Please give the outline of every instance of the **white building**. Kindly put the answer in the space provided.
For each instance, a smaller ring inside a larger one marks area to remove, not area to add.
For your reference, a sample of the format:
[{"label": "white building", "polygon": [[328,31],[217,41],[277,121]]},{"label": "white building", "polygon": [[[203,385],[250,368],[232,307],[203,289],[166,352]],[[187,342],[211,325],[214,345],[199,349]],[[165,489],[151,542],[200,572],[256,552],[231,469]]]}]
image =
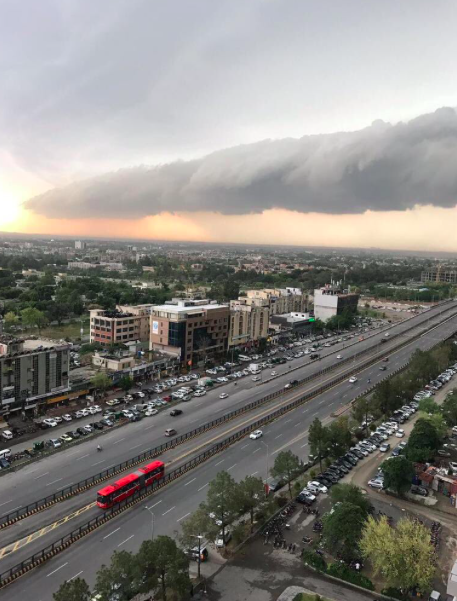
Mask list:
[{"label": "white building", "polygon": [[357,310],[359,295],[352,293],[348,290],[344,290],[337,285],[327,285],[319,289],[315,289],[314,294],[314,312],[315,318],[324,321],[324,322],[337,315],[341,315],[346,308],[355,313]]}]

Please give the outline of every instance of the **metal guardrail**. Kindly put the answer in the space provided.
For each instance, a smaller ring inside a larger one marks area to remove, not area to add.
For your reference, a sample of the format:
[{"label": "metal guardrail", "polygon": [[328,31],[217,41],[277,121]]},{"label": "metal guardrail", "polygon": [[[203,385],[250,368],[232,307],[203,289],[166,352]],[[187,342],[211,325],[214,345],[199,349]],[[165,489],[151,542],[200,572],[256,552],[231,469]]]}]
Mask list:
[{"label": "metal guardrail", "polygon": [[[202,425],[188,432],[149,450],[76,483],[3,516],[0,523],[0,530],[9,526],[20,520],[30,516],[89,488],[146,460],[156,457],[165,451],[176,447],[184,442],[256,408],[284,394],[284,389],[281,389]],[[333,370],[338,367],[353,361],[358,357],[365,354],[370,349],[366,349],[342,360],[336,365],[329,366],[298,381],[296,388]],[[423,334],[422,331],[397,346],[378,354],[354,368],[358,371],[367,367],[378,360],[381,356],[398,350]],[[301,402],[310,398],[341,382],[349,375],[347,371],[323,386],[306,393],[304,397],[300,397]],[[393,340],[418,326],[413,326],[412,328],[390,337],[389,341]],[[456,312],[446,319],[454,318]]]},{"label": "metal guardrail", "polygon": [[[52,543],[19,564],[0,574],[0,588],[5,587],[24,574],[37,567],[81,538],[154,492],[181,476],[254,430],[276,419],[329,388],[331,384],[327,383],[315,390],[307,393],[294,401],[282,407],[247,426],[211,447],[179,467],[166,474],[164,478],[160,479],[113,507]],[[389,378],[403,370],[410,362],[406,363],[387,376],[383,380]],[[377,386],[375,385],[360,394],[357,398],[365,395]],[[338,377],[339,382],[346,378],[347,373]],[[380,357],[374,357],[368,363],[375,363]],[[454,335],[457,331],[457,327],[449,334],[448,338]],[[441,343],[443,341],[436,341],[430,348]]]}]

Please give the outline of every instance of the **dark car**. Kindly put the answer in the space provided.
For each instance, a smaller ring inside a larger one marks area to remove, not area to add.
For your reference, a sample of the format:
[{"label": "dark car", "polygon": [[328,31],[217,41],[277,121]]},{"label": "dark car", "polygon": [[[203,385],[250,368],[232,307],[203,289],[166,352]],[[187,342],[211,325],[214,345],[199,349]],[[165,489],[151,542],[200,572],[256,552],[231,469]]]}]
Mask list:
[{"label": "dark car", "polygon": [[326,478],[322,476],[323,477],[317,477],[314,479],[328,488],[330,488],[333,484],[333,482]]},{"label": "dark car", "polygon": [[333,484],[337,483],[340,477],[333,473],[329,472],[324,472],[323,475],[326,479],[331,481]]},{"label": "dark car", "polygon": [[383,366],[385,365],[379,367],[380,372],[381,371],[385,371],[387,370],[387,366]]},{"label": "dark car", "polygon": [[356,466],[358,461],[358,457],[357,459],[354,455],[350,455],[346,454],[344,457],[345,460],[353,466]]},{"label": "dark car", "polygon": [[103,430],[104,427],[103,422],[102,424],[100,420],[99,422],[95,422],[91,424],[93,428],[99,430]]},{"label": "dark car", "polygon": [[424,487],[416,485],[411,485],[410,492],[424,497],[428,496],[428,490]]},{"label": "dark car", "polygon": [[113,426],[113,422],[109,419],[107,418],[103,418],[105,419],[100,420],[100,423],[107,427],[111,427]]},{"label": "dark car", "polygon": [[82,436],[85,436],[89,434],[89,432],[83,428],[82,427],[78,427],[76,431]]},{"label": "dark car", "polygon": [[134,422],[141,421],[142,417],[140,414],[133,414],[132,417],[129,418],[131,422]]},{"label": "dark car", "polygon": [[344,466],[348,471],[351,470],[352,470],[353,466],[347,459],[343,458],[339,458],[336,462],[338,466]]},{"label": "dark car", "polygon": [[284,484],[282,481],[276,480],[272,480],[269,484],[269,490],[273,492],[275,492],[284,486]]},{"label": "dark car", "polygon": [[10,468],[10,462],[8,460],[4,459],[0,459],[0,468],[2,469],[6,469]]},{"label": "dark car", "polygon": [[183,411],[178,409],[174,409],[170,412],[170,416],[178,416],[182,414],[183,412]]},{"label": "dark car", "polygon": [[309,506],[312,505],[313,501],[308,497],[307,496],[300,493],[296,498],[296,502]]},{"label": "dark car", "polygon": [[67,432],[67,434],[73,438],[75,440],[80,438],[81,434],[76,430],[72,431]]}]

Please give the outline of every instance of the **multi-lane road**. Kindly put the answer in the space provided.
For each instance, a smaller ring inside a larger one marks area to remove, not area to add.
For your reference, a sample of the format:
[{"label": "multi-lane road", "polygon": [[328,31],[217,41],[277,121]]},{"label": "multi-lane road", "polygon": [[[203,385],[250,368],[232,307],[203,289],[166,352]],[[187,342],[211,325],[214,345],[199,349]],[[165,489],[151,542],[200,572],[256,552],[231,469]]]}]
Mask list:
[{"label": "multi-lane road", "polygon": [[[251,473],[266,478],[267,464],[271,466],[277,453],[288,448],[305,460],[307,456],[307,428],[315,417],[324,418],[368,387],[367,380],[374,382],[386,375],[376,364],[360,372],[358,381],[354,386],[344,381],[265,427],[263,439],[255,441],[244,439],[187,474],[151,497],[147,504],[154,513],[155,533],[173,535],[180,523],[205,498],[207,485],[219,470],[226,469],[238,480]],[[31,598],[49,600],[62,581],[80,574],[93,585],[96,571],[102,563],[107,563],[113,551],[117,549],[136,550],[143,539],[151,535],[151,514],[137,505],[87,537],[40,568],[26,575],[2,592],[4,599]],[[66,484],[81,474],[83,478],[98,469],[97,461],[102,461],[100,455],[88,449],[95,443],[87,443],[39,462],[0,479],[1,495],[0,508],[6,511],[40,496],[41,492]],[[286,372],[283,377],[253,389],[246,380],[233,387],[229,397],[223,401],[209,395],[184,404],[185,413],[178,432],[183,432],[231,409],[282,387],[289,377],[286,365]],[[112,439],[104,443],[104,467],[163,441],[161,434],[172,418],[164,414],[160,419],[141,422],[111,433]],[[415,348],[427,348],[448,336],[449,331],[457,328],[457,316],[391,355],[389,371],[406,362]],[[2,532],[2,541],[19,539],[21,534],[53,520],[45,512]],[[15,554],[0,561],[1,572],[33,553],[58,536],[57,531],[49,538],[39,539]],[[168,462],[179,462],[179,458],[200,445],[208,444],[220,434],[215,430],[177,448],[164,458]],[[336,361],[333,354],[319,362],[296,370],[294,377],[302,377]],[[431,326],[436,309],[392,329],[392,334],[416,323]],[[347,350],[344,354],[358,352],[365,343],[368,349],[377,340],[376,336]],[[79,505],[94,498],[94,490],[85,497],[79,496],[70,501]],[[303,391],[289,391],[285,398],[292,399]],[[67,504],[60,504],[58,511],[69,511]],[[246,413],[242,419],[256,419]],[[389,343],[381,346],[387,351]],[[230,422],[228,427],[240,425]],[[62,477],[58,483],[51,481]]]}]

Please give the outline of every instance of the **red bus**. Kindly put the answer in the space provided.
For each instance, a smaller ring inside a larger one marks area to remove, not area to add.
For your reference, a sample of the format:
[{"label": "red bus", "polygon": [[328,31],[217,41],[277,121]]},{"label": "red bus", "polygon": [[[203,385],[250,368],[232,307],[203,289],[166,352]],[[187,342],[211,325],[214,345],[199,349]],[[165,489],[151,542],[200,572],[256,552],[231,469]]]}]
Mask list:
[{"label": "red bus", "polygon": [[160,461],[155,461],[147,465],[113,483],[98,491],[97,496],[97,504],[100,508],[104,509],[112,507],[113,505],[134,494],[136,491],[149,485],[155,480],[163,478],[164,474],[164,463]]}]

